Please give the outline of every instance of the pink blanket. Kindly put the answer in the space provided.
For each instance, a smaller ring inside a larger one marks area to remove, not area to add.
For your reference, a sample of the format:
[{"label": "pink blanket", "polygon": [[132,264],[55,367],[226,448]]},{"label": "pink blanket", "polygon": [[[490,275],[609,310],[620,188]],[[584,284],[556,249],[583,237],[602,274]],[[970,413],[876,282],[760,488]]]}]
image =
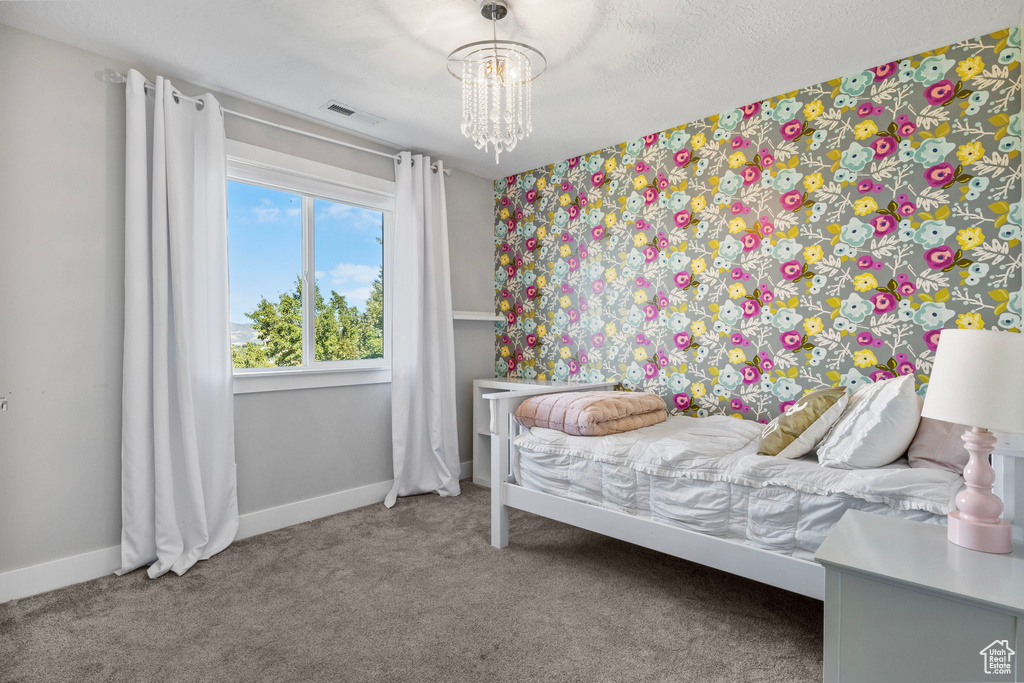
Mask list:
[{"label": "pink blanket", "polygon": [[521,404],[514,415],[521,425],[528,427],[541,427],[561,431],[572,436],[601,436],[629,431],[657,424],[667,419],[667,412],[664,400],[655,394],[643,392],[618,392],[608,391],[574,392],[565,392],[539,395],[528,399]]}]

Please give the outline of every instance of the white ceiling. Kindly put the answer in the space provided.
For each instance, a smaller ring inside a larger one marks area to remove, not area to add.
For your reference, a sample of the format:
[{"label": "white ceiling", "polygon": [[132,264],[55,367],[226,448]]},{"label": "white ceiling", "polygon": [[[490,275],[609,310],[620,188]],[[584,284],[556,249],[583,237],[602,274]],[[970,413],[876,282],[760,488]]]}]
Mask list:
[{"label": "white ceiling", "polygon": [[335,116],[319,109],[330,98],[387,117],[378,126],[337,125],[350,131],[444,158],[449,164],[491,179],[540,166],[885,62],[1010,26],[1023,20],[1021,0],[511,0],[511,15],[499,24],[499,37],[531,43],[547,55],[550,68],[534,87],[534,133],[495,166],[493,154],[479,151],[459,133],[460,100],[458,82],[445,72],[445,56],[458,45],[488,37],[490,29],[473,0],[90,0],[0,2],[0,22],[164,73],[331,123]]}]

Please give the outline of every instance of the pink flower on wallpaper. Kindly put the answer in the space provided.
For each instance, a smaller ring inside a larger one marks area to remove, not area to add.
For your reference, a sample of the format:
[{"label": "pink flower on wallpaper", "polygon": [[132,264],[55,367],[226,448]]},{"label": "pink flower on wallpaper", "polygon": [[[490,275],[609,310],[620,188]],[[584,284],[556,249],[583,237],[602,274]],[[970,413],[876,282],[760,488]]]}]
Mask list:
[{"label": "pink flower on wallpaper", "polygon": [[644,189],[643,196],[646,204],[649,205],[657,201],[659,195],[658,191],[654,188],[648,188]]},{"label": "pink flower on wallpaper", "polygon": [[570,220],[575,220],[580,214],[580,208],[576,205],[570,205],[568,208],[568,212]]},{"label": "pink flower on wallpaper", "polygon": [[580,373],[580,367],[578,362],[574,359],[569,359],[568,363],[570,374],[574,375]]},{"label": "pink flower on wallpaper", "polygon": [[871,225],[875,228],[874,233],[876,236],[880,236],[888,234],[896,230],[898,226],[898,221],[892,215],[886,214],[880,214],[871,220]]},{"label": "pink flower on wallpaper", "polygon": [[635,165],[635,170],[638,172],[646,172],[651,167],[642,161],[638,161]]},{"label": "pink flower on wallpaper", "polygon": [[506,314],[506,322],[510,325],[514,325],[517,319],[516,314],[512,311],[508,311]]},{"label": "pink flower on wallpaper", "polygon": [[675,283],[678,288],[684,288],[688,287],[691,281],[691,276],[689,271],[682,271],[675,274],[674,279]]},{"label": "pink flower on wallpaper", "polygon": [[775,158],[774,156],[768,148],[762,148],[759,153],[761,157],[761,167],[767,168],[774,164]]},{"label": "pink flower on wallpaper", "polygon": [[539,243],[535,237],[530,237],[525,240],[524,245],[529,251],[534,251]]},{"label": "pink flower on wallpaper", "polygon": [[764,372],[770,372],[775,366],[774,362],[771,358],[765,357],[760,360],[760,369]]},{"label": "pink flower on wallpaper", "polygon": [[645,135],[643,139],[646,147],[650,147],[652,145],[657,141],[659,136],[658,133],[652,133],[654,134]]},{"label": "pink flower on wallpaper", "polygon": [[580,318],[580,315],[578,310],[574,308],[570,308],[567,312],[570,322],[578,322]]},{"label": "pink flower on wallpaper", "polygon": [[928,184],[933,187],[944,187],[953,184],[956,171],[952,165],[947,162],[943,162],[927,169],[924,173],[924,177]]},{"label": "pink flower on wallpaper", "polygon": [[685,332],[681,332],[674,335],[674,340],[676,347],[680,349],[684,349],[688,347],[691,342],[691,338],[689,334]]},{"label": "pink flower on wallpaper", "polygon": [[516,360],[510,357],[507,361],[508,367],[510,372],[514,371],[518,365]]},{"label": "pink flower on wallpaper", "polygon": [[605,287],[605,280],[601,279],[595,279],[592,283],[591,288],[594,294],[599,295],[604,291]]},{"label": "pink flower on wallpaper", "polygon": [[858,257],[856,261],[857,267],[863,270],[871,269],[874,264],[873,258],[869,255],[864,254]]},{"label": "pink flower on wallpaper", "polygon": [[917,210],[917,206],[914,202],[910,201],[905,201],[900,203],[897,209],[897,213],[905,217],[910,216]]},{"label": "pink flower on wallpaper", "polygon": [[875,292],[870,298],[874,305],[874,312],[877,314],[885,313],[895,309],[898,303],[896,298],[891,292]]},{"label": "pink flower on wallpaper", "polygon": [[571,256],[567,261],[570,269],[570,271],[575,271],[579,269],[580,265],[579,259],[575,256]]},{"label": "pink flower on wallpaper", "polygon": [[868,69],[874,73],[874,82],[880,82],[894,75],[898,72],[898,63],[893,61]]},{"label": "pink flower on wallpaper", "polygon": [[785,140],[791,141],[796,139],[801,136],[803,126],[799,119],[793,119],[780,125],[780,133]]},{"label": "pink flower on wallpaper", "polygon": [[515,277],[517,271],[515,266],[510,264],[506,268],[507,275],[510,280]]},{"label": "pink flower on wallpaper", "polygon": [[904,361],[899,363],[896,370],[897,374],[902,375],[908,375],[912,374],[917,371],[916,365],[908,361]]},{"label": "pink flower on wallpaper", "polygon": [[953,265],[956,258],[955,252],[948,245],[943,245],[927,250],[924,255],[924,258],[929,267],[936,270],[942,270]]},{"label": "pink flower on wallpaper", "polygon": [[753,299],[745,299],[740,305],[744,318],[752,318],[760,314],[761,308],[761,304],[757,301]]},{"label": "pink flower on wallpaper", "polygon": [[535,189],[531,189],[526,192],[525,198],[528,203],[532,203],[536,201],[538,194]]},{"label": "pink flower on wallpaper", "polygon": [[897,129],[897,134],[904,138],[910,136],[916,131],[917,127],[914,122],[907,121],[899,125]]},{"label": "pink flower on wallpaper", "polygon": [[748,119],[756,115],[760,112],[761,108],[761,102],[759,101],[741,107],[742,114],[744,119]]},{"label": "pink flower on wallpaper", "polygon": [[864,346],[871,345],[874,340],[873,335],[869,332],[864,331],[856,334],[856,340],[859,345]]},{"label": "pink flower on wallpaper", "polygon": [[888,370],[878,369],[868,375],[873,382],[877,382],[895,377],[895,374]]},{"label": "pink flower on wallpaper", "polygon": [[659,231],[656,235],[656,243],[658,248],[664,250],[669,246],[669,241],[667,237],[664,232]]},{"label": "pink flower on wallpaper", "polygon": [[691,215],[689,211],[683,210],[674,214],[673,218],[674,222],[677,227],[686,227],[689,223],[691,219]]},{"label": "pink flower on wallpaper", "polygon": [[604,345],[605,341],[605,337],[603,333],[594,333],[591,338],[591,344],[595,349],[599,349]]},{"label": "pink flower on wallpaper", "polygon": [[859,181],[857,185],[857,191],[862,194],[867,193],[872,191],[874,186],[874,181],[870,178],[866,178]]},{"label": "pink flower on wallpaper", "polygon": [[645,305],[643,311],[645,316],[645,320],[650,321],[656,319],[658,316],[658,311],[657,307],[650,303]]},{"label": "pink flower on wallpaper", "polygon": [[773,233],[775,229],[774,224],[767,219],[768,218],[762,216],[760,219],[760,233],[765,236],[769,235]]},{"label": "pink flower on wallpaper", "polygon": [[947,79],[943,79],[929,86],[925,90],[924,95],[929,104],[936,105],[944,105],[954,98],[955,91],[955,87],[953,83]]},{"label": "pink flower on wallpaper", "polygon": [[643,251],[645,262],[649,263],[652,262],[658,258],[658,251],[653,245],[648,245]]},{"label": "pink flower on wallpaper", "polygon": [[690,406],[690,396],[686,393],[681,393],[673,395],[673,403],[676,409],[683,411],[687,410]]},{"label": "pink flower on wallpaper", "polygon": [[790,281],[794,281],[800,278],[802,271],[802,265],[799,261],[793,260],[782,264],[779,269],[782,274],[783,278]]},{"label": "pink flower on wallpaper", "polygon": [[779,411],[784,414],[787,410],[795,404],[795,400],[789,400],[791,401],[786,401],[779,404]]},{"label": "pink flower on wallpaper", "polygon": [[525,293],[528,298],[532,300],[538,295],[538,288],[534,285],[530,285],[525,288]]},{"label": "pink flower on wallpaper", "polygon": [[803,345],[803,338],[800,332],[794,330],[792,331],[784,332],[779,336],[783,346],[786,350],[793,351],[797,350]]},{"label": "pink flower on wallpaper", "polygon": [[784,210],[796,211],[801,207],[803,200],[803,194],[798,190],[792,190],[780,196],[780,202]]},{"label": "pink flower on wallpaper", "polygon": [[658,375],[658,369],[657,365],[653,362],[649,362],[644,365],[644,371],[646,379],[652,379]]},{"label": "pink flower on wallpaper", "polygon": [[742,380],[745,385],[754,384],[760,381],[761,374],[759,369],[753,366],[745,365],[741,371]]},{"label": "pink flower on wallpaper", "polygon": [[602,172],[597,172],[592,175],[591,180],[593,187],[600,187],[605,179],[605,174]]},{"label": "pink flower on wallpaper", "polygon": [[924,333],[923,338],[929,350],[935,351],[937,348],[942,329],[936,329]]},{"label": "pink flower on wallpaper", "polygon": [[531,333],[526,336],[526,345],[532,348],[536,346],[538,342],[538,337],[535,333]]},{"label": "pink flower on wallpaper", "polygon": [[747,165],[743,169],[740,174],[744,185],[747,186],[754,184],[761,178],[761,171],[760,167]]},{"label": "pink flower on wallpaper", "polygon": [[874,109],[874,104],[870,102],[865,102],[858,107],[857,111],[857,115],[862,118],[869,116],[873,113]]},{"label": "pink flower on wallpaper", "polygon": [[596,240],[600,240],[604,237],[605,233],[605,229],[603,225],[599,225],[592,228],[591,233],[592,237]]},{"label": "pink flower on wallpaper", "polygon": [[665,292],[659,291],[656,298],[657,298],[658,306],[662,308],[667,308],[670,304],[669,298]]},{"label": "pink flower on wallpaper", "polygon": [[744,252],[750,252],[758,248],[761,243],[761,238],[757,233],[749,232],[745,232],[740,239]]},{"label": "pink flower on wallpaper", "polygon": [[674,157],[674,161],[677,166],[680,167],[686,166],[690,162],[691,154],[689,148],[684,148],[675,153]]},{"label": "pink flower on wallpaper", "polygon": [[896,152],[898,148],[895,139],[889,136],[880,136],[870,143],[870,147],[874,150],[874,159],[882,159]]}]

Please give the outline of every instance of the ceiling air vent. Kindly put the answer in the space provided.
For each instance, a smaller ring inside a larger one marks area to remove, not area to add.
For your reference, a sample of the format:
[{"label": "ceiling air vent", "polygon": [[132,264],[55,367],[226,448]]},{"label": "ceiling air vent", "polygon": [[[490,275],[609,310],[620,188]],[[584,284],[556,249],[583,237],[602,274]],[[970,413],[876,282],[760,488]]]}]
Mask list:
[{"label": "ceiling air vent", "polygon": [[371,126],[376,125],[385,119],[382,117],[333,100],[332,100],[324,104],[321,109],[345,118],[349,120]]}]

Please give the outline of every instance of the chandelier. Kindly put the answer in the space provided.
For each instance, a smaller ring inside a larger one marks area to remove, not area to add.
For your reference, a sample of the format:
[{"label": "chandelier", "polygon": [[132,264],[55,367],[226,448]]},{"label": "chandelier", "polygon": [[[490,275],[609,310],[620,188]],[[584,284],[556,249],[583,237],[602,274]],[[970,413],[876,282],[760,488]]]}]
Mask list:
[{"label": "chandelier", "polygon": [[518,42],[496,39],[496,23],[508,14],[508,0],[482,0],[480,13],[492,22],[492,39],[470,43],[457,48],[449,55],[447,66],[449,73],[462,82],[461,132],[474,142],[477,148],[486,150],[493,143],[496,164],[501,151],[513,151],[518,141],[532,133],[532,97],[531,84],[546,68],[546,60],[543,54],[531,46]]}]

